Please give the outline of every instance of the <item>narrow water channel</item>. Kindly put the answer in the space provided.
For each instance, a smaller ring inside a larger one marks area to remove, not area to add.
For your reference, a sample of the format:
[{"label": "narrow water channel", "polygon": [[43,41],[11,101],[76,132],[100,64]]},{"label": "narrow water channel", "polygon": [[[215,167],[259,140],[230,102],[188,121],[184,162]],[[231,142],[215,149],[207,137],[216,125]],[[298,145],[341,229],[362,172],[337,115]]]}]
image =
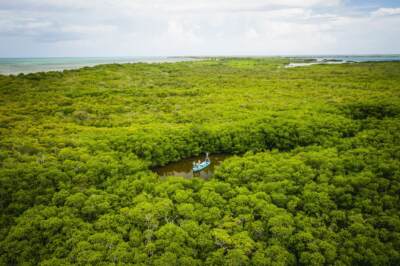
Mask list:
[{"label": "narrow water channel", "polygon": [[210,155],[209,157],[211,161],[211,165],[202,171],[197,173],[193,173],[192,168],[194,160],[197,162],[199,160],[203,161],[205,157],[204,156],[199,156],[183,159],[177,162],[171,163],[165,166],[156,168],[154,170],[158,175],[163,177],[170,176],[179,176],[187,178],[191,178],[195,176],[207,179],[213,175],[215,167],[219,165],[226,159],[232,155],[223,155]]}]

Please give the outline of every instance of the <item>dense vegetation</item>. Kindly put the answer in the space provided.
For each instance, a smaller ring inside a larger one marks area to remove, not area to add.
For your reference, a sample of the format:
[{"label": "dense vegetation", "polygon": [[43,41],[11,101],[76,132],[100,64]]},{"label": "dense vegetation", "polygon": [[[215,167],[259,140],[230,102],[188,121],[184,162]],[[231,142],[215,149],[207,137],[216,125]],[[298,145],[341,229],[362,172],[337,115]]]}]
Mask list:
[{"label": "dense vegetation", "polygon": [[[400,265],[400,63],[371,63],[328,65],[286,69],[287,59],[225,59],[167,64],[140,64],[108,65],[69,71],[0,77],[0,265],[60,265],[79,264],[119,265],[123,264],[156,265]],[[237,154],[223,163],[210,180],[186,179],[179,177],[160,178],[149,169],[163,164],[204,152]]]}]

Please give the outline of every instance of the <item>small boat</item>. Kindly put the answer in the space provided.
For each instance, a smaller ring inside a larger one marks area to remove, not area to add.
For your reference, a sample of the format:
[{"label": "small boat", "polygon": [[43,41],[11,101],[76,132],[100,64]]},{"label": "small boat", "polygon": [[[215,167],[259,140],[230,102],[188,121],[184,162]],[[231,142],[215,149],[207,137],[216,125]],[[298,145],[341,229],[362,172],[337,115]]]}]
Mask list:
[{"label": "small boat", "polygon": [[193,162],[193,169],[192,167],[193,172],[199,172],[203,170],[208,167],[211,163],[211,161],[208,156],[208,153],[206,153],[206,157],[204,161],[199,163]]}]

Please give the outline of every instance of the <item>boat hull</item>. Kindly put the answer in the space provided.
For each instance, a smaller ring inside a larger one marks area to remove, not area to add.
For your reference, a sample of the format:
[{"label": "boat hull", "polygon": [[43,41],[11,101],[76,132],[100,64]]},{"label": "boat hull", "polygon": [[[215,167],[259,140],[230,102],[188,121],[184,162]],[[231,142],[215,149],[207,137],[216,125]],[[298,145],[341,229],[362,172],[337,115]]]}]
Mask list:
[{"label": "boat hull", "polygon": [[197,165],[192,168],[193,172],[199,172],[207,168],[211,163],[211,161],[205,161],[201,162],[201,163]]}]

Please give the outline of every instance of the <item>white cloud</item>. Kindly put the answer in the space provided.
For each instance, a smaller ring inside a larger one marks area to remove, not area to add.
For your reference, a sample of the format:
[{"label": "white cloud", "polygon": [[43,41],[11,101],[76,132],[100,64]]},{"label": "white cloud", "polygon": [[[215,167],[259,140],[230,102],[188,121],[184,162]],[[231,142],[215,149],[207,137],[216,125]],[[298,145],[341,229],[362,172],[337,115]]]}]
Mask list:
[{"label": "white cloud", "polygon": [[[125,55],[141,56],[150,55],[214,55],[289,54],[338,53],[377,53],[400,52],[400,16],[393,16],[398,13],[398,8],[382,8],[377,10],[372,14],[367,12],[361,13],[350,12],[345,5],[346,1],[336,0],[250,0],[112,0],[66,0],[62,1],[46,0],[24,0],[12,1],[0,0],[0,56],[102,56]],[[30,45],[18,45],[23,42]]]},{"label": "white cloud", "polygon": [[111,33],[116,30],[116,27],[111,25],[67,25],[69,26],[65,26],[61,27],[61,31],[65,32],[81,34],[92,34],[96,35],[101,34],[106,34]]},{"label": "white cloud", "polygon": [[387,16],[400,15],[400,8],[381,8],[373,12],[372,13],[373,16]]},{"label": "white cloud", "polygon": [[223,11],[227,12],[232,11],[258,11],[264,8],[279,7],[298,7],[302,8],[307,7],[322,7],[320,6],[328,7],[340,5],[341,0],[282,0],[278,1],[274,0],[249,0],[245,1],[241,0],[217,0],[219,1],[211,0],[172,0],[168,1],[162,0],[153,0],[149,1],[141,0],[134,1],[126,0],[121,0],[117,1],[110,1],[116,6],[132,10],[161,10],[169,12],[180,12],[219,11]]},{"label": "white cloud", "polygon": [[31,8],[76,9],[88,9],[111,8],[121,8],[135,10],[155,10],[159,9],[171,11],[194,10],[211,9],[218,10],[229,10],[236,9],[245,10],[257,7],[269,7],[273,6],[288,7],[310,7],[323,6],[327,7],[336,6],[342,3],[342,0],[282,0],[278,1],[274,0],[217,0],[171,0],[167,1],[163,0],[88,0],[84,1],[80,0],[65,0],[61,1],[49,0],[20,0],[16,1],[0,0],[0,5],[4,8]]}]

